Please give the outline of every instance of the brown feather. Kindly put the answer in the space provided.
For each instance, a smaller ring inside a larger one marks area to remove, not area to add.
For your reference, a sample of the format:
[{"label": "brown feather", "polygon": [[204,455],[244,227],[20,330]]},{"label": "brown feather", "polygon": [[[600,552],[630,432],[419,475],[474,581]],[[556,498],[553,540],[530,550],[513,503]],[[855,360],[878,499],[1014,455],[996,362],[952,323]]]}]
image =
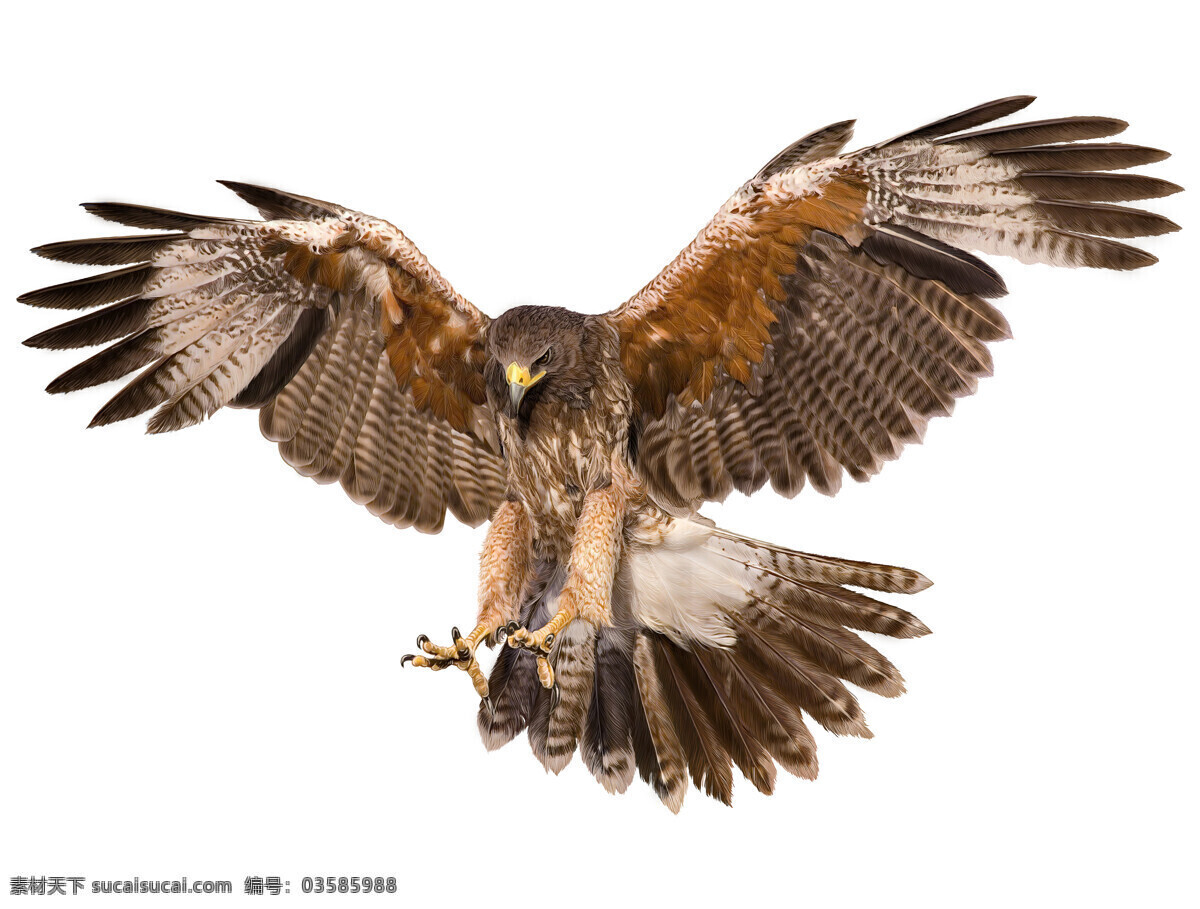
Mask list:
[{"label": "brown feather", "polygon": [[557,774],[570,762],[583,729],[592,697],[595,672],[595,629],[589,623],[578,621],[568,626],[555,642],[551,656],[558,692],[556,697],[551,699],[551,709],[548,718],[546,745],[541,758],[547,769]]},{"label": "brown feather", "polygon": [[896,142],[917,139],[931,139],[974,128],[1012,114],[1027,107],[1036,99],[1032,95],[1022,95],[995,100],[937,120],[923,126],[900,135],[879,145],[883,146]]},{"label": "brown feather", "polygon": [[658,674],[675,729],[687,759],[688,770],[695,787],[727,805],[732,802],[732,759],[697,696],[683,670],[680,662],[688,658],[676,645],[657,635],[654,641],[654,656]]},{"label": "brown feather", "polygon": [[992,150],[991,156],[1000,160],[1016,164],[1027,170],[1094,171],[1121,170],[1126,168],[1157,163],[1170,157],[1169,153],[1159,149],[1121,143],[1081,143],[1062,145],[1044,145]]},{"label": "brown feather", "polygon": [[[639,695],[637,713],[643,721],[653,748],[656,766],[650,769],[648,759],[639,760],[639,770],[653,783],[660,798],[673,812],[679,812],[686,790],[686,757],[670,713],[663,682],[656,665],[655,647],[647,633],[639,633],[635,640],[633,659]],[[635,724],[635,747],[641,738],[636,733],[641,724]],[[644,745],[640,750],[645,754]]]},{"label": "brown feather", "polygon": [[1134,174],[1118,174],[1102,172],[1079,172],[1062,170],[1058,171],[1027,171],[1018,176],[1017,181],[1021,186],[1042,198],[1081,202],[1122,202],[1164,197],[1182,191],[1182,187],[1163,179]]},{"label": "brown feather", "polygon": [[776,772],[770,753],[756,733],[750,727],[730,691],[731,686],[719,662],[718,652],[704,647],[698,647],[677,662],[688,676],[693,691],[735,764],[746,778],[764,795],[770,795],[774,789]]},{"label": "brown feather", "polygon": [[873,737],[866,725],[858,702],[845,686],[810,662],[794,648],[789,640],[768,628],[760,628],[748,620],[738,623],[738,644],[734,656],[743,659],[749,673],[760,685],[774,688],[787,700],[801,707],[824,727],[835,734],[845,734],[868,738]]},{"label": "brown feather", "polygon": [[815,741],[804,723],[800,710],[786,701],[774,688],[762,684],[752,678],[737,657],[724,651],[710,656],[719,667],[723,667],[733,708],[780,765],[794,775],[806,779],[816,779],[818,770]]},{"label": "brown feather", "polygon": [[149,261],[154,254],[169,244],[187,239],[185,232],[144,236],[107,237],[55,242],[32,248],[32,252],[47,259],[78,264],[110,266],[137,263]]}]

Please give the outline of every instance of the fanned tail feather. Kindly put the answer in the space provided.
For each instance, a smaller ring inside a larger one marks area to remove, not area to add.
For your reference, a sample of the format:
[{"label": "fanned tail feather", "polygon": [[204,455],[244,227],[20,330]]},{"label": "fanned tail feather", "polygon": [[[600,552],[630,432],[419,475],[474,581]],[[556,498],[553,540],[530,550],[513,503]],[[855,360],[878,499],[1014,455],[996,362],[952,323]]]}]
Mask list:
[{"label": "fanned tail feather", "polygon": [[[910,613],[845,585],[894,593],[916,593],[931,584],[921,573],[893,566],[814,555],[751,540],[699,521],[658,517],[644,520],[632,530],[628,561],[631,619],[643,628],[637,640],[643,656],[635,662],[639,692],[654,695],[659,732],[651,737],[658,759],[672,765],[682,759],[696,787],[726,803],[732,798],[731,768],[735,766],[764,794],[774,789],[774,762],[803,779],[817,776],[816,746],[801,714],[806,713],[832,733],[870,737],[860,705],[844,681],[890,698],[904,692],[903,680],[893,664],[849,629],[862,630],[900,638],[924,636],[930,630]],[[664,801],[677,796],[668,786],[658,788]]]},{"label": "fanned tail feather", "polygon": [[[696,788],[729,805],[732,799],[734,767],[764,795],[775,790],[777,764],[798,777],[812,780],[818,773],[816,746],[804,713],[835,734],[871,737],[862,709],[848,684],[891,698],[904,692],[903,678],[892,663],[853,631],[905,638],[926,635],[930,630],[910,613],[852,588],[914,594],[931,583],[916,571],[881,564],[839,559],[781,548],[715,528],[700,519],[671,518],[657,513],[642,516],[627,535],[627,548],[613,595],[613,625],[598,627],[575,621],[550,652],[559,687],[555,693],[541,688],[531,655],[505,647],[491,674],[491,709],[480,708],[479,727],[488,748],[500,747],[525,729],[534,753],[550,771],[561,772],[578,746],[589,770],[610,793],[625,792],[636,772],[672,811],[679,810],[689,777]],[[544,562],[520,615],[534,628],[552,615],[566,572]]]},{"label": "fanned tail feather", "polygon": [[635,682],[630,653],[632,646],[628,635],[615,628],[599,628],[596,633],[595,648],[595,676],[592,698],[580,743],[580,749],[586,765],[601,784],[611,793],[624,792],[632,781],[636,764],[634,737],[634,720]]}]

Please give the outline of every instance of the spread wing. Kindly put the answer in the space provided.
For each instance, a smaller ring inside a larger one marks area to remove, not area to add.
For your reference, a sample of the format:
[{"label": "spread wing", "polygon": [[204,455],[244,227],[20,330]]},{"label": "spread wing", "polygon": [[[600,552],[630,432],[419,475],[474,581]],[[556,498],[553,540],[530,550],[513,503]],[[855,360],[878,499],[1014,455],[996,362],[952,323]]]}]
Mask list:
[{"label": "spread wing", "polygon": [[29,346],[59,349],[114,343],[52,381],[49,392],[67,392],[111,381],[143,369],[96,414],[92,426],[123,420],[154,409],[147,431],[171,431],[200,422],[224,406],[260,408],[260,428],[298,472],[323,483],[339,481],[349,495],[389,523],[434,532],[441,528],[446,510],[473,526],[488,517],[504,496],[504,473],[493,423],[487,414],[482,370],[487,317],[456,293],[410,241],[392,225],[333,204],[244,184],[226,184],[258,208],[267,221],[210,218],[115,202],[86,205],[95,215],[130,226],[170,232],[53,243],[33,250],[48,259],[125,268],[27,293],[18,299],[33,306],[73,310],[109,305],[28,339]]},{"label": "spread wing", "polygon": [[1165,196],[1181,188],[1162,179],[1110,172],[1162,160],[1167,153],[1139,146],[1081,141],[1110,136],[1125,128],[1123,121],[1098,117],[1073,117],[976,130],[979,126],[1022,109],[1034,99],[1020,96],[981,105],[872,147],[838,156],[851,134],[852,121],[834,124],[784,150],[736,193],[686,249],[637,295],[608,316],[620,333],[624,368],[633,385],[638,414],[636,458],[639,473],[659,501],[688,507],[723,498],[734,488],[748,494],[770,481],[776,490],[791,497],[807,482],[825,494],[837,492],[843,471],[864,481],[910,442],[920,441],[928,417],[950,414],[955,398],[971,393],[993,366],[986,344],[1009,336],[1006,319],[988,300],[1006,292],[1001,278],[967,249],[1057,265],[1128,269],[1153,264],[1154,256],[1113,239],[1154,235],[1178,229],[1164,217],[1110,203]]}]

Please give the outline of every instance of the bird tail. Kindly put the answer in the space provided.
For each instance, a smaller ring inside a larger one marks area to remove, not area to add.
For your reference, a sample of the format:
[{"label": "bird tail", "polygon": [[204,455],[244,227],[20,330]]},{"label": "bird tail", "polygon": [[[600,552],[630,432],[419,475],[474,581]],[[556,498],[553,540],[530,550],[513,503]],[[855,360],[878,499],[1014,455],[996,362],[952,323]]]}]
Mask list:
[{"label": "bird tail", "polygon": [[[730,533],[698,519],[660,517],[646,518],[632,528],[613,594],[613,625],[598,627],[577,621],[556,642],[551,657],[560,689],[552,694],[539,686],[534,659],[525,651],[503,648],[491,676],[492,708],[479,710],[479,728],[489,749],[501,746],[526,729],[533,751],[549,770],[562,771],[578,747],[588,768],[610,792],[624,792],[637,773],[673,811],[680,808],[689,776],[698,789],[726,803],[731,802],[734,765],[762,793],[773,791],[777,763],[795,775],[811,779],[817,775],[816,747],[804,714],[834,733],[870,737],[860,706],[844,681],[890,698],[904,692],[903,679],[892,663],[853,632],[865,631],[903,638],[925,635],[930,630],[913,615],[851,588],[912,594],[931,584],[923,575],[907,569],[793,551]],[[521,619],[534,628],[551,615],[566,572],[550,565],[526,604]]]}]

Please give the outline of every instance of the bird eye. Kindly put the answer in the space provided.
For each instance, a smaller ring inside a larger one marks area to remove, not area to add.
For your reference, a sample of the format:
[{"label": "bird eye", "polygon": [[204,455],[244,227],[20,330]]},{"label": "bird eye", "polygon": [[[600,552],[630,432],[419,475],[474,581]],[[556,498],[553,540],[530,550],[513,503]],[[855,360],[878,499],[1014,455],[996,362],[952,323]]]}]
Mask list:
[{"label": "bird eye", "polygon": [[544,366],[548,364],[552,358],[553,348],[548,348],[534,363],[535,366]]}]

